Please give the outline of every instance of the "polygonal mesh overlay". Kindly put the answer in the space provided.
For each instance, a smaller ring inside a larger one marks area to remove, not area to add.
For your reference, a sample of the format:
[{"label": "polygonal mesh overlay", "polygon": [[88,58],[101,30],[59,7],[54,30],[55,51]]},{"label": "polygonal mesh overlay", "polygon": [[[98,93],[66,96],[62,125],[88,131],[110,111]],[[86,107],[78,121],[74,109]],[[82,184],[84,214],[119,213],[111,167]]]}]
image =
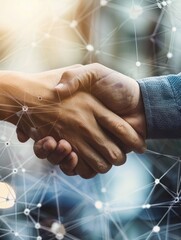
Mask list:
[{"label": "polygonal mesh overlay", "polygon": [[[46,161],[36,158],[33,152],[33,140],[23,144],[16,139],[16,127],[1,120],[0,127],[0,239],[9,240],[15,239],[28,240],[49,240],[53,239],[92,240],[180,240],[181,232],[180,188],[181,178],[181,142],[177,140],[148,141],[148,151],[141,155],[134,153],[128,154],[126,165],[119,167],[114,167],[107,173],[88,180],[81,179],[79,176],[67,177],[57,167],[53,166]],[[79,63],[85,64],[97,61],[107,66],[137,79],[157,75],[177,73],[181,70],[180,60],[181,12],[181,0],[92,0],[88,1],[82,0],[29,0],[0,0],[0,64],[1,70],[16,70],[28,72],[37,72]],[[28,106],[21,106],[24,113],[29,111]],[[35,96],[41,101],[43,96]]]}]

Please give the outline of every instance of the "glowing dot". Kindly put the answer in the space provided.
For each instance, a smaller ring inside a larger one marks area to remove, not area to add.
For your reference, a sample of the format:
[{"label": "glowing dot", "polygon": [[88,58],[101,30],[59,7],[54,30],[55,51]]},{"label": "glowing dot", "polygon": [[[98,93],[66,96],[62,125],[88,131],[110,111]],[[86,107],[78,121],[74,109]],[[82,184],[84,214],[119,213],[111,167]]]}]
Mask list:
[{"label": "glowing dot", "polygon": [[60,233],[57,233],[56,235],[56,239],[61,240],[64,238],[64,235]]},{"label": "glowing dot", "polygon": [[102,209],[103,205],[104,204],[100,201],[96,201],[95,203],[95,207],[98,209]]},{"label": "glowing dot", "polygon": [[17,174],[18,173],[18,169],[16,168],[13,169],[13,174]]},{"label": "glowing dot", "polygon": [[73,28],[77,27],[78,23],[76,20],[72,20],[70,23],[70,27]]},{"label": "glowing dot", "polygon": [[177,28],[176,27],[172,27],[172,32],[176,32],[177,30]]},{"label": "glowing dot", "polygon": [[180,197],[176,197],[174,201],[175,202],[179,202],[180,199],[178,198]]},{"label": "glowing dot", "polygon": [[108,0],[100,0],[100,5],[102,6],[106,6],[108,4]]},{"label": "glowing dot", "polygon": [[167,53],[167,58],[169,59],[173,57],[173,54],[170,52]]},{"label": "glowing dot", "polygon": [[43,237],[39,236],[38,235],[37,240],[42,240],[42,238]]},{"label": "glowing dot", "polygon": [[159,179],[155,179],[155,183],[156,185],[160,183],[160,180]]},{"label": "glowing dot", "polygon": [[24,173],[27,171],[25,170],[27,169],[23,168],[20,170]]},{"label": "glowing dot", "polygon": [[167,2],[166,1],[162,1],[162,3],[160,3],[164,6],[167,6]]},{"label": "glowing dot", "polygon": [[45,33],[44,36],[44,37],[48,39],[49,37],[50,39],[50,34],[49,33]]},{"label": "glowing dot", "polygon": [[153,232],[158,233],[160,231],[160,227],[156,225],[156,226],[153,227]]},{"label": "glowing dot", "polygon": [[15,236],[19,236],[19,233],[17,232],[14,233]]},{"label": "glowing dot", "polygon": [[158,8],[160,8],[161,10],[162,6],[161,3],[158,2],[157,4]]},{"label": "glowing dot", "polygon": [[93,45],[89,44],[86,46],[86,49],[90,52],[94,51],[94,49]]},{"label": "glowing dot", "polygon": [[138,5],[135,5],[130,9],[129,14],[130,18],[133,19],[137,19],[143,12],[143,8],[142,7]]},{"label": "glowing dot", "polygon": [[22,106],[22,111],[27,112],[28,110],[28,106]]},{"label": "glowing dot", "polygon": [[141,208],[146,209],[148,209],[152,206],[149,204],[145,204],[141,206],[143,207]]},{"label": "glowing dot", "polygon": [[101,190],[102,194],[103,193],[107,192],[107,190],[104,186]]},{"label": "glowing dot", "polygon": [[27,217],[30,213],[30,210],[28,208],[24,210],[24,213]]},{"label": "glowing dot", "polygon": [[35,229],[40,229],[41,225],[38,223],[35,224]]},{"label": "glowing dot", "polygon": [[141,62],[137,61],[136,64],[137,67],[140,67],[141,66]]},{"label": "glowing dot", "polygon": [[42,206],[41,202],[40,204],[39,202],[37,205],[38,208],[41,208]]},{"label": "glowing dot", "polygon": [[5,141],[5,146],[8,147],[10,146],[10,142],[8,140],[6,143]]},{"label": "glowing dot", "polygon": [[36,42],[32,42],[31,45],[33,48],[37,46],[37,43]]}]

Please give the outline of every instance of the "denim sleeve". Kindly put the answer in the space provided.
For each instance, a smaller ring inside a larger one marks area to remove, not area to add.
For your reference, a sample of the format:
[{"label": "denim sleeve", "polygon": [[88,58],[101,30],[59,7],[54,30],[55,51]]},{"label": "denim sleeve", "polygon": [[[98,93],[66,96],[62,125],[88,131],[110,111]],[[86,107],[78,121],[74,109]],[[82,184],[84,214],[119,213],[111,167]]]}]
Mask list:
[{"label": "denim sleeve", "polygon": [[147,138],[157,139],[160,138],[181,138],[181,73],[177,75],[171,75],[158,77],[154,77],[138,80],[142,95],[145,111],[147,126]]}]

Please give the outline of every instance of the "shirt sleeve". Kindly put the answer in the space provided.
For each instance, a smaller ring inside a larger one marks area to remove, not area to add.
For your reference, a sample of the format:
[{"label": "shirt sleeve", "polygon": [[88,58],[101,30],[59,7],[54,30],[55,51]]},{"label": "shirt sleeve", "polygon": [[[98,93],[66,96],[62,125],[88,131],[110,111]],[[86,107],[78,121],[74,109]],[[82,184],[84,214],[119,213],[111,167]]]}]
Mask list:
[{"label": "shirt sleeve", "polygon": [[181,73],[177,75],[172,75],[156,77],[147,78],[139,80],[138,81],[141,90],[145,111],[147,126],[147,138],[157,139],[160,138],[181,138]]}]

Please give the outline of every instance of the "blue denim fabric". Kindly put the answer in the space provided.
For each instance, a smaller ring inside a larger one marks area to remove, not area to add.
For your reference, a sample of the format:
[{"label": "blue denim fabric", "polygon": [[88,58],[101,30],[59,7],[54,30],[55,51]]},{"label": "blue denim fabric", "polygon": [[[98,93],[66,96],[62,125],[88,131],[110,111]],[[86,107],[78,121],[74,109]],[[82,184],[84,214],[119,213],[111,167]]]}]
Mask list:
[{"label": "blue denim fabric", "polygon": [[143,99],[144,105],[147,124],[147,138],[157,139],[160,138],[181,138],[181,74],[176,75],[172,75],[156,77],[147,78],[138,80],[140,87]]}]

